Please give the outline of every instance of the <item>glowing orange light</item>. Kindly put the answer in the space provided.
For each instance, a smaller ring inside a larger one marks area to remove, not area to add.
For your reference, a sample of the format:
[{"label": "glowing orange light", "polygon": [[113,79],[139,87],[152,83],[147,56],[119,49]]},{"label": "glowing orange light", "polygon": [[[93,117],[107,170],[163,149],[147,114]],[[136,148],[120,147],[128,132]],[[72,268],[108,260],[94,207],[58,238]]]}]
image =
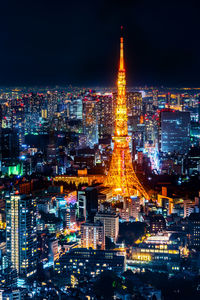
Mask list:
[{"label": "glowing orange light", "polygon": [[128,127],[127,122],[128,118],[126,102],[126,83],[124,61],[123,36],[120,39],[120,59],[117,84],[118,90],[118,94],[116,103],[115,114],[115,128],[113,140],[114,142],[114,148],[110,168],[104,184],[112,188],[114,196],[120,195],[124,197],[128,197],[139,194],[144,196],[146,199],[150,199],[148,195],[139,181],[135,173],[133,168],[131,155],[129,147],[130,138],[128,135]]}]

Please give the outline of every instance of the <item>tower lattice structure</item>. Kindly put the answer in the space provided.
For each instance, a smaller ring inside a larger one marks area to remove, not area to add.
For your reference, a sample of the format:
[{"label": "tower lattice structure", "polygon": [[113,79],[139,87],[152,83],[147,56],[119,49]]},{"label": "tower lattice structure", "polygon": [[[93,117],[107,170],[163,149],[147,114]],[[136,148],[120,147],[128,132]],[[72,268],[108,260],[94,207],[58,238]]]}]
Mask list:
[{"label": "tower lattice structure", "polygon": [[124,64],[123,36],[120,39],[120,59],[118,75],[118,79],[117,83],[118,91],[117,99],[115,107],[115,127],[113,139],[114,145],[110,167],[109,171],[104,184],[112,188],[113,192],[113,196],[118,196],[129,197],[137,194],[143,196],[147,199],[150,199],[147,193],[139,181],[137,177],[133,168],[132,160],[130,151],[129,147],[129,143],[131,138],[128,134],[127,116],[126,93],[126,74]]}]

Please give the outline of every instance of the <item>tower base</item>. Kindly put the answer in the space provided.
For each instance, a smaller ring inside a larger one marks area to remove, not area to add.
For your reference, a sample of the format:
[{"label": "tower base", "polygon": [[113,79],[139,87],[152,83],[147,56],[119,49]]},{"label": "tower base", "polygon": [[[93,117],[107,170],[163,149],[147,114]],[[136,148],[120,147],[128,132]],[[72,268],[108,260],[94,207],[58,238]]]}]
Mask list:
[{"label": "tower base", "polygon": [[104,185],[112,188],[113,192],[113,196],[120,195],[124,197],[130,197],[136,195],[146,197],[144,198],[149,199],[148,195],[139,181],[137,177],[133,168],[131,155],[129,147],[129,139],[123,139],[123,143],[119,137],[119,140],[115,139],[114,142],[114,148],[113,152],[109,171],[105,181]]}]

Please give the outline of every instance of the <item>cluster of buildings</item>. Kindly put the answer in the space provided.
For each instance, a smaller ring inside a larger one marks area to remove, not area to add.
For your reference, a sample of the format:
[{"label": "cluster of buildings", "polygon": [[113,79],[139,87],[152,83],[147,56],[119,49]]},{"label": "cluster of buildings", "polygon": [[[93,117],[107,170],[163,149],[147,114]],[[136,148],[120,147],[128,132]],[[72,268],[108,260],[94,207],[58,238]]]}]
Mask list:
[{"label": "cluster of buildings", "polygon": [[[111,137],[115,126],[114,116],[117,93],[113,91],[108,92],[104,89],[99,91],[79,89],[42,90],[31,92],[21,89],[2,90],[0,94],[1,152],[1,170],[3,175],[29,175],[35,172],[58,175],[68,173],[71,167],[78,168],[88,167],[93,168],[98,165],[102,167],[107,165],[113,148]],[[183,174],[192,175],[199,171],[199,123],[200,119],[199,90],[167,90],[143,89],[143,91],[134,90],[127,91],[128,134],[132,137],[129,144],[133,159],[137,162],[138,167],[147,170],[151,163],[151,169],[160,174]]]},{"label": "cluster of buildings", "polygon": [[[76,293],[82,293],[81,299],[97,299],[91,285],[107,272],[113,272],[122,282],[128,275],[127,270],[132,270],[131,276],[147,271],[164,273],[168,276],[184,276],[188,274],[195,277],[199,275],[200,265],[200,197],[199,190],[200,160],[200,93],[198,89],[173,89],[137,88],[126,91],[125,69],[123,59],[123,38],[121,38],[120,63],[118,78],[118,92],[114,89],[98,89],[97,91],[77,88],[38,89],[30,91],[26,89],[0,89],[0,299],[30,299],[35,297],[48,298],[50,294],[55,297],[72,296]],[[161,299],[161,291],[140,284],[136,292],[147,299]],[[127,287],[125,283],[120,291],[122,299],[128,299]],[[119,291],[115,289],[115,296],[119,295]]]}]

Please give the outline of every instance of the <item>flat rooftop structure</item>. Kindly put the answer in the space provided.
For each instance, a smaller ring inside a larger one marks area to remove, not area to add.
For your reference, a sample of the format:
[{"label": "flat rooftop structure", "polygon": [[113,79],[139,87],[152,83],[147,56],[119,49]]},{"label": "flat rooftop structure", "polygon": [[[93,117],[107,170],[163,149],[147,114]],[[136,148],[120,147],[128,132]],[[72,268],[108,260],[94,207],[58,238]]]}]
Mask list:
[{"label": "flat rooftop structure", "polygon": [[88,175],[89,174],[85,175],[72,176],[66,175],[59,175],[53,178],[54,182],[64,182],[68,184],[73,183],[77,186],[80,184],[88,184],[89,186],[94,184],[97,183],[101,184],[103,183],[105,179],[105,175]]},{"label": "flat rooftop structure", "polygon": [[169,243],[170,238],[171,234],[172,233],[162,233],[164,234],[151,235],[153,236],[147,237],[147,240],[146,238],[145,243],[155,243],[162,244],[160,243],[164,244]]}]

